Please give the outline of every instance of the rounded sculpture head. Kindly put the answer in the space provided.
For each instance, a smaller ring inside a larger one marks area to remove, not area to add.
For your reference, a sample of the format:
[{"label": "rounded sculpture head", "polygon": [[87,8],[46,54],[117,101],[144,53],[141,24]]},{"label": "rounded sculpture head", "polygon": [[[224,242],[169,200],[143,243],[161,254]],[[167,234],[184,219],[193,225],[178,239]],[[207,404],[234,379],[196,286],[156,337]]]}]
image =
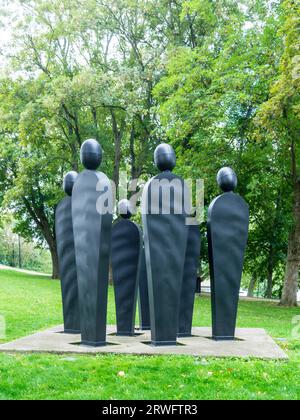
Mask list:
[{"label": "rounded sculpture head", "polygon": [[89,139],[84,142],[81,147],[80,156],[81,161],[85,168],[91,170],[95,170],[100,166],[102,159],[102,150],[101,146],[97,141],[93,139]]},{"label": "rounded sculpture head", "polygon": [[222,167],[224,168],[220,169],[217,175],[217,182],[219,186],[222,190],[223,192],[227,192],[234,191],[237,186],[237,178],[236,174],[232,168],[228,167]]},{"label": "rounded sculpture head", "polygon": [[78,173],[74,171],[69,171],[64,178],[63,185],[64,192],[69,196],[72,196],[73,187],[75,183]]},{"label": "rounded sculpture head", "polygon": [[161,171],[171,171],[175,168],[176,164],[176,157],[175,152],[172,146],[168,144],[164,143],[161,143],[156,149],[154,153],[154,161],[157,168]]},{"label": "rounded sculpture head", "polygon": [[120,201],[118,205],[118,212],[121,217],[125,219],[130,219],[132,215],[132,211],[131,204],[129,200],[124,199]]}]

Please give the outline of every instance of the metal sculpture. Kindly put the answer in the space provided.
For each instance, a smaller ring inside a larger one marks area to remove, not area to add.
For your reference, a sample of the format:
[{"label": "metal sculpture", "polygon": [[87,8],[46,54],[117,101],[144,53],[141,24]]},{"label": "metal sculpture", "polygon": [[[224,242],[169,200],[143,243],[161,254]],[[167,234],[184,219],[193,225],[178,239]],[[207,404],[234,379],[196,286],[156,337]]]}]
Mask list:
[{"label": "metal sculpture", "polygon": [[140,260],[142,248],[142,237],[140,227],[130,220],[132,214],[130,208],[130,204],[128,200],[122,200],[119,204],[119,213],[122,219],[114,224],[112,230],[112,253],[111,257],[112,263],[113,280],[116,308],[117,330],[117,335],[122,336],[134,336],[135,332],[135,321],[138,286],[138,279]]},{"label": "metal sculpture", "polygon": [[78,175],[76,172],[72,171],[67,174],[64,179],[64,190],[67,195],[58,205],[56,209],[55,222],[55,226],[60,277],[61,281],[62,301],[63,310],[64,328],[64,333],[76,334],[80,334],[80,321],[78,295],[77,275],[72,218],[72,193],[74,184]]},{"label": "metal sculpture", "polygon": [[104,173],[96,171],[102,160],[102,150],[100,144],[94,140],[87,140],[81,146],[81,161],[86,170],[79,174],[74,186],[72,198],[72,209],[78,283],[81,328],[82,344],[90,346],[104,346],[106,342],[106,327],[109,269],[111,242],[113,196],[111,183]]},{"label": "metal sculpture", "polygon": [[233,340],[235,336],[236,321],[239,298],[239,293],[243,266],[244,254],[247,242],[249,221],[249,209],[247,204],[243,198],[233,192],[237,185],[237,178],[232,168],[221,168],[217,176],[217,180],[218,184],[224,193],[213,200],[208,211],[208,236],[212,307],[213,339],[218,340]]},{"label": "metal sculpture", "polygon": [[178,337],[188,337],[192,335],[192,325],[195,295],[197,283],[197,276],[199,264],[201,243],[200,229],[198,225],[191,225],[187,227],[188,231],[187,250],[186,248],[184,271],[181,292],[179,316]]},{"label": "metal sculpture", "polygon": [[139,314],[140,330],[144,331],[151,329],[150,318],[149,298],[148,287],[147,271],[146,267],[145,250],[143,246],[141,257],[139,273],[139,301],[138,299],[139,305]]},{"label": "metal sculpture", "polygon": [[187,241],[187,235],[185,203],[187,193],[184,181],[172,173],[176,163],[176,157],[173,148],[166,144],[161,144],[155,151],[154,158],[157,168],[162,172],[146,184],[143,192],[142,205],[145,249],[149,294],[151,326],[151,342],[153,346],[176,345],[177,340],[180,297]]}]

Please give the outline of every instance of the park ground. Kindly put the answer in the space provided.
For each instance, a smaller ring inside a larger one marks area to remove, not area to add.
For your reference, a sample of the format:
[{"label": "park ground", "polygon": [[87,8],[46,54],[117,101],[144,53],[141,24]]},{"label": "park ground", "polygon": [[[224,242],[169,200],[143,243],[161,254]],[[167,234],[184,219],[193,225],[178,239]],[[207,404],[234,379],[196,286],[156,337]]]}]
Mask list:
[{"label": "park ground", "polygon": [[[157,357],[108,355],[86,356],[31,354],[8,354],[0,353],[0,399],[151,399],[300,399],[300,340],[297,336],[297,316],[300,317],[300,308],[281,308],[274,302],[241,301],[238,318],[238,327],[263,327],[289,355],[289,361],[269,361],[254,359],[227,358],[223,359],[207,358],[197,358],[186,356],[161,356]],[[6,319],[6,338],[0,341],[3,343],[62,323],[60,288],[59,282],[40,276],[5,270],[0,270],[0,315]],[[197,297],[194,319],[194,326],[207,326],[211,324],[209,297]],[[113,291],[110,287],[109,300],[108,323],[115,323]]]}]

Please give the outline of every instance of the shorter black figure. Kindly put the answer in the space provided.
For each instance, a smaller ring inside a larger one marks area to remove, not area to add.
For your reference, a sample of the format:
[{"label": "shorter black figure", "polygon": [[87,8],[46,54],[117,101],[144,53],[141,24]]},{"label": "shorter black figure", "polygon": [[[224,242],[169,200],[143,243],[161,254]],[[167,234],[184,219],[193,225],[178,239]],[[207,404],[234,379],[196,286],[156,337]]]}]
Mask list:
[{"label": "shorter black figure", "polygon": [[139,274],[139,312],[140,330],[151,330],[150,315],[149,298],[147,272],[145,254],[145,250],[143,247],[141,256]]},{"label": "shorter black figure", "polygon": [[187,250],[186,250],[184,270],[183,280],[181,290],[178,330],[178,337],[188,337],[192,335],[192,325],[194,306],[195,295],[197,283],[197,278],[200,255],[201,241],[200,230],[198,225],[191,225],[187,227],[188,231]]},{"label": "shorter black figure", "polygon": [[64,179],[64,190],[67,195],[58,205],[56,211],[56,230],[57,250],[58,254],[61,283],[63,310],[64,324],[64,332],[67,333],[80,334],[80,318],[78,294],[77,274],[76,265],[74,242],[72,218],[72,200],[71,198],[74,184],[78,174],[73,171],[67,174]]},{"label": "shorter black figure", "polygon": [[126,199],[119,202],[119,213],[123,219],[113,225],[112,232],[112,264],[113,280],[115,296],[117,325],[117,335],[122,336],[134,336],[138,284],[139,267],[142,247],[142,240],[140,228],[136,224],[129,220],[131,216],[130,204]]},{"label": "shorter black figure", "polygon": [[235,331],[241,279],[243,267],[244,254],[247,242],[249,221],[249,209],[247,203],[238,195],[233,192],[237,185],[237,176],[231,168],[222,168],[217,175],[217,180],[218,184],[224,193],[213,200],[208,211],[208,236],[211,288],[212,310],[213,338],[216,340],[233,340],[235,336]]}]

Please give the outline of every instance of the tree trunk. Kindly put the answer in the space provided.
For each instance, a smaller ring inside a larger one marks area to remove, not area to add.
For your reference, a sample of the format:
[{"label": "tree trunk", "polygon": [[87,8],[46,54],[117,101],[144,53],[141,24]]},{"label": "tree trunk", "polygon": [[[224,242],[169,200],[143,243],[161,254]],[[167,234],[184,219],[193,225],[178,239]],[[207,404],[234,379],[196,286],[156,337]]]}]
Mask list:
[{"label": "tree trunk", "polygon": [[118,126],[116,115],[113,110],[111,110],[112,124],[112,128],[114,136],[115,151],[114,166],[113,176],[113,180],[115,184],[116,198],[118,197],[119,184],[120,176],[121,150],[121,143],[125,128],[126,123],[125,118],[122,118],[121,125],[120,129]]},{"label": "tree trunk", "polygon": [[271,272],[272,273],[268,273],[267,283],[267,287],[266,291],[265,296],[267,299],[271,299],[272,297],[273,281],[273,273]]},{"label": "tree trunk", "polygon": [[300,180],[296,179],[294,181],[294,207],[293,211],[294,219],[294,225],[289,235],[288,250],[286,267],[285,274],[284,284],[282,296],[280,304],[284,306],[297,306],[297,301],[298,281],[300,262]]},{"label": "tree trunk", "polygon": [[121,152],[121,141],[118,135],[115,139],[115,156],[114,163],[113,180],[115,184],[116,192],[116,196],[118,197],[119,184],[120,178],[120,172]]},{"label": "tree trunk", "polygon": [[273,246],[271,245],[269,253],[268,264],[268,272],[267,283],[267,287],[265,295],[266,298],[270,299],[272,298],[273,280]]},{"label": "tree trunk", "polygon": [[287,306],[297,306],[298,277],[299,273],[299,246],[300,224],[298,220],[297,225],[291,233],[289,237],[288,251],[283,291],[280,303],[280,305]]},{"label": "tree trunk", "polygon": [[24,204],[28,212],[36,224],[38,229],[40,230],[44,238],[48,245],[51,254],[52,262],[52,279],[59,279],[59,269],[58,260],[57,247],[55,235],[55,224],[52,229],[46,215],[41,207],[37,206],[33,197],[30,199],[23,197]]},{"label": "tree trunk", "polygon": [[135,137],[135,127],[133,122],[130,135],[130,153],[131,171],[131,178],[133,181],[136,177],[136,159],[134,147]]},{"label": "tree trunk", "polygon": [[253,297],[254,295],[254,291],[255,285],[257,280],[255,276],[253,275],[251,278],[248,288],[248,291],[247,296],[249,297]]},{"label": "tree trunk", "polygon": [[58,257],[56,240],[46,227],[45,229],[45,226],[42,230],[46,241],[49,247],[50,253],[51,253],[52,265],[52,279],[59,279],[59,268]]},{"label": "tree trunk", "polygon": [[58,256],[56,246],[55,248],[51,248],[50,250],[52,262],[52,279],[59,279],[59,269]]}]

